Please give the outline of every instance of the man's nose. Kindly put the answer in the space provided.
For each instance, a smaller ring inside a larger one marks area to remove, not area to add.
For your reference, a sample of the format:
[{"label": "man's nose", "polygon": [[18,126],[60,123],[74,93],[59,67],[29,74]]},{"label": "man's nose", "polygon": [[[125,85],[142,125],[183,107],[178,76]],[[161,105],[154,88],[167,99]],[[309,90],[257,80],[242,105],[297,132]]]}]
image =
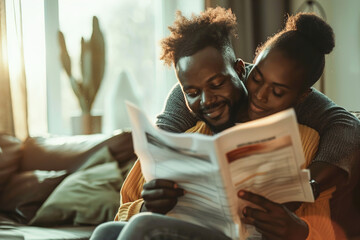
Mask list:
[{"label": "man's nose", "polygon": [[258,100],[262,102],[267,102],[268,100],[269,95],[269,91],[270,89],[266,86],[260,86],[257,90],[256,94],[255,95]]},{"label": "man's nose", "polygon": [[214,103],[216,98],[214,94],[210,91],[208,90],[204,90],[203,92],[202,90],[201,99],[201,104],[206,107],[209,106],[210,106]]}]

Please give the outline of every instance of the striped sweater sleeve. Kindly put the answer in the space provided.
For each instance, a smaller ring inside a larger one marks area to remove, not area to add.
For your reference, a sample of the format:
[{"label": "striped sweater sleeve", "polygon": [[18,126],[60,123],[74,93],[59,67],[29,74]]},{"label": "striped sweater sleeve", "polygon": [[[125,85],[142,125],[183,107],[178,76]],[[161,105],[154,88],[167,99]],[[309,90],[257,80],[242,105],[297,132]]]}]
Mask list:
[{"label": "striped sweater sleeve", "polygon": [[296,215],[306,222],[309,228],[309,234],[306,240],[322,240],[320,239],[329,240],[335,239],[335,234],[330,215],[330,210],[329,201],[335,189],[335,187],[322,192],[319,196],[314,203],[303,203],[300,208],[296,211]]},{"label": "striped sweater sleeve", "polygon": [[145,180],[142,174],[141,169],[140,161],[138,159],[134,165],[127,177],[120,191],[120,206],[114,220],[117,221],[127,221],[134,215],[140,212],[143,201],[141,197],[141,193]]},{"label": "striped sweater sleeve", "polygon": [[[335,190],[335,187],[322,192],[319,196],[314,203],[303,203],[300,207],[295,213],[299,218],[306,222],[309,228],[309,232],[307,240],[331,240],[335,239],[335,234],[331,219],[330,212],[330,204],[329,204],[332,194]],[[305,158],[305,166],[303,167],[308,167],[314,158],[318,148],[320,138],[318,133],[313,129],[304,125],[299,125],[299,129]]]}]

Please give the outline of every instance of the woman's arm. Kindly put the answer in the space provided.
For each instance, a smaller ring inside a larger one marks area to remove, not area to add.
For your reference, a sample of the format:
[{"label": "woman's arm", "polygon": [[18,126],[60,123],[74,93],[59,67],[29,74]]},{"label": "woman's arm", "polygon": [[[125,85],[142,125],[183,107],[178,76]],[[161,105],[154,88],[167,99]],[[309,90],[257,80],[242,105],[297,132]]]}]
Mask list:
[{"label": "woman's arm", "polygon": [[[317,153],[312,161],[310,168],[312,175],[318,182],[321,189],[326,189],[334,185],[337,181],[332,181],[333,174],[339,173],[339,181],[343,179],[344,173],[349,179],[354,169],[354,165],[357,161],[353,154],[360,148],[360,122],[350,113],[344,109],[338,106],[323,94],[314,89],[305,100],[305,101],[297,105],[295,109],[297,114],[298,122],[316,130],[320,136],[320,140]],[[320,174],[319,170],[324,168],[325,171]]]},{"label": "woman's arm", "polygon": [[172,132],[178,132],[176,133],[184,132],[194,126],[197,121],[196,117],[190,112],[186,104],[185,99],[183,93],[179,84],[177,83],[173,88],[170,93],[166,101],[165,107],[162,113],[161,113],[157,117],[156,125],[160,128],[167,131]]}]

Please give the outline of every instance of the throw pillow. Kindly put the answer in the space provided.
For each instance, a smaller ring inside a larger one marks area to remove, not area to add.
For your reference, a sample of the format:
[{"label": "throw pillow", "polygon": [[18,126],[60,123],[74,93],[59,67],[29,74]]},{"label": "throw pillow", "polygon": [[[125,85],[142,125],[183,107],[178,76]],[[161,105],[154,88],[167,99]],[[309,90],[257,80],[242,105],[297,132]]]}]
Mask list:
[{"label": "throw pillow", "polygon": [[20,164],[20,171],[38,170],[66,170],[72,173],[72,169],[83,163],[85,161],[99,149],[94,150],[95,147],[100,144],[106,139],[106,135],[94,134],[95,135],[65,136],[32,137],[31,137],[26,140],[23,145],[24,151],[24,156]]},{"label": "throw pillow", "polygon": [[16,174],[12,176],[4,189],[4,193],[0,198],[0,212],[6,212],[7,216],[20,223],[26,224],[35,216],[36,212],[51,193],[56,187],[66,176],[66,171],[43,171],[37,170],[35,171],[28,171]]},{"label": "throw pillow", "polygon": [[119,192],[124,179],[119,168],[117,167],[117,163],[112,157],[107,147],[104,147],[97,152],[93,156],[89,158],[88,163],[76,172],[67,177],[54,191],[49,197],[38,211],[35,217],[30,221],[30,225],[49,226],[68,224],[75,225],[96,225],[106,221],[112,221],[119,207]]}]

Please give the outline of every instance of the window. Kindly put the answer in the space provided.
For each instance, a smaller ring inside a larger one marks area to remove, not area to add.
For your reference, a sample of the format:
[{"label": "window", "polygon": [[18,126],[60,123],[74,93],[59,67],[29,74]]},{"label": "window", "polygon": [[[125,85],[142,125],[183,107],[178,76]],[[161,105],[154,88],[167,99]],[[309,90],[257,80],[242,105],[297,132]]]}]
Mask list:
[{"label": "window", "polygon": [[106,0],[101,1],[95,0],[63,0],[59,1],[23,0],[23,11],[25,56],[29,97],[30,135],[47,133],[64,134],[71,134],[71,117],[81,114],[80,107],[71,87],[70,82],[59,61],[59,51],[57,35],[58,28],[63,32],[69,54],[71,58],[73,75],[77,78],[81,78],[80,67],[81,37],[88,41],[92,32],[92,17],[97,16],[105,41],[106,60],[104,77],[92,109],[92,115],[103,115],[103,133],[110,133],[115,129],[129,126],[124,100],[129,99],[142,107],[153,120],[161,110],[169,90],[177,82],[173,69],[165,67],[159,59],[159,40],[168,34],[167,26],[174,21],[176,10],[180,9],[186,14],[196,13],[204,9],[204,0],[195,1],[189,0],[184,1],[148,0],[124,0],[120,1]]},{"label": "window", "polygon": [[[31,134],[37,135],[42,134],[47,132],[46,109],[46,94],[45,63],[45,44],[43,20],[44,18],[43,0],[33,0],[31,1],[21,1],[22,21],[24,52],[25,70],[27,81],[28,98],[29,124],[31,127]],[[6,1],[7,11],[7,16],[11,18],[14,13],[14,9],[19,7],[18,1],[10,1]],[[16,26],[8,26],[9,29],[14,29]],[[19,17],[18,19],[15,21],[19,21]]]}]

